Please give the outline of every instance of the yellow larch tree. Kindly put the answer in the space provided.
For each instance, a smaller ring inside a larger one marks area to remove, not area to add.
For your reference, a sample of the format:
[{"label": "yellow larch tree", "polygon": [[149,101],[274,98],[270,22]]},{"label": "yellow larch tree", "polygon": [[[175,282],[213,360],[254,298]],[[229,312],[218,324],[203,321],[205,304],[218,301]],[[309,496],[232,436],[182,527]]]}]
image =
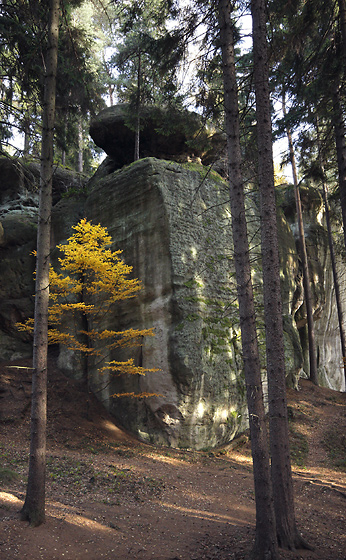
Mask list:
[{"label": "yellow larch tree", "polygon": [[[108,354],[112,349],[140,346],[144,336],[154,336],[153,329],[129,329],[118,331],[95,328],[99,318],[110,312],[116,302],[135,297],[141,288],[140,280],[128,277],[133,269],[120,258],[122,251],[113,251],[109,248],[112,240],[106,228],[91,223],[84,218],[73,228],[74,232],[65,244],[56,245],[62,255],[58,258],[59,273],[51,265],[49,277],[50,285],[49,326],[48,335],[50,344],[62,344],[73,351],[80,352],[86,356],[97,356],[103,364],[99,369],[100,374],[107,372],[116,375],[128,374],[141,375],[158,370],[145,368],[135,365],[133,358],[123,361],[103,361],[103,350],[106,349]],[[150,393],[121,393],[112,396],[127,396],[146,397],[155,395]],[[33,320],[29,319],[26,323],[18,325],[19,330],[32,330]],[[71,325],[78,325],[82,327],[72,329]],[[93,324],[93,328],[89,328],[89,324]]]}]

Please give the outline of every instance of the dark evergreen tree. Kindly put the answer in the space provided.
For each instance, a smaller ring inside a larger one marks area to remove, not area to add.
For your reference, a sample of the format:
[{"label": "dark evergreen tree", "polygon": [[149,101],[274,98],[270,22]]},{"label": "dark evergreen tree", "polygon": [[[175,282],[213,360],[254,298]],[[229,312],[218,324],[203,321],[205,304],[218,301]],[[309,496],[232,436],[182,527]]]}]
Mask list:
[{"label": "dark evergreen tree", "polygon": [[119,101],[128,104],[127,118],[128,124],[135,132],[134,160],[138,159],[140,155],[140,131],[143,125],[144,118],[142,107],[147,105],[183,108],[183,97],[179,92],[177,71],[184,54],[184,35],[180,29],[174,29],[168,30],[166,26],[168,17],[176,15],[173,2],[168,2],[143,0],[142,2],[119,3],[117,9],[119,20],[118,40],[117,51],[112,60],[118,72],[115,82],[116,93]]},{"label": "dark evergreen tree", "polygon": [[[94,55],[95,45],[95,39],[90,30],[80,19],[84,12],[77,18],[75,7],[67,4],[62,11],[62,23],[60,31],[59,50],[59,58],[57,82],[56,123],[56,132],[55,139],[65,165],[69,165],[80,171],[89,169],[84,164],[90,155],[85,141],[87,137],[90,118],[106,105],[101,96],[106,93],[105,75],[102,66],[102,59]],[[90,25],[94,23],[94,13],[89,13]]]},{"label": "dark evergreen tree", "polygon": [[[43,94],[42,61],[45,55],[45,37],[47,26],[47,3],[39,0],[32,2],[25,0],[21,2],[10,0],[0,5],[0,57],[2,72],[2,90],[0,98],[0,109],[4,129],[9,137],[13,128],[24,134],[24,154],[39,158],[39,142],[41,129]],[[82,0],[68,0],[63,6],[59,37],[59,61],[57,85],[57,115],[55,138],[62,152],[68,153],[70,146],[75,153],[78,148],[78,125],[81,113],[85,123],[102,105],[102,94],[105,88],[99,77],[102,73],[100,69],[101,61],[93,56],[93,41],[80,26],[72,24],[74,10]],[[71,159],[66,163],[75,164]]]},{"label": "dark evergreen tree", "polygon": [[39,215],[37,241],[35,306],[33,357],[32,394],[29,474],[25,501],[21,513],[21,519],[29,521],[32,526],[37,526],[45,521],[45,486],[46,464],[46,430],[47,408],[47,368],[48,334],[49,275],[50,253],[50,235],[52,196],[53,162],[53,145],[55,114],[56,84],[58,49],[59,17],[60,0],[50,0],[46,56],[45,61],[43,119],[41,161]]},{"label": "dark evergreen tree", "polygon": [[266,5],[264,0],[252,0],[251,7],[253,26],[254,79],[256,99],[257,134],[258,154],[258,179],[260,195],[261,242],[263,281],[264,313],[265,323],[270,435],[271,463],[273,491],[278,541],[280,547],[293,550],[297,548],[307,547],[296,526],[289,443],[285,369],[285,365],[279,259],[272,145],[272,133],[266,22],[267,24]]},{"label": "dark evergreen tree", "polygon": [[[316,178],[314,171],[318,166],[321,170],[320,159],[321,149],[324,154],[324,160],[329,162],[327,173],[338,181],[344,227],[345,247],[346,245],[346,152],[344,110],[345,86],[345,52],[343,46],[346,33],[344,25],[344,0],[337,2],[303,2],[296,0],[284,8],[278,0],[271,1],[272,54],[276,67],[276,84],[289,91],[291,109],[283,123],[285,127],[298,129],[299,162],[302,176]],[[342,350],[344,356],[344,348],[342,326],[340,320],[340,333]],[[320,171],[317,179],[319,183],[325,174]],[[337,278],[334,274],[336,295],[338,293]],[[314,358],[310,346],[310,365]],[[320,124],[318,135],[316,128],[317,119]],[[333,250],[331,246],[331,257],[333,261]],[[327,209],[329,202],[325,200]],[[316,375],[311,377],[316,381]]]},{"label": "dark evergreen tree", "polygon": [[229,166],[230,196],[234,253],[243,355],[252,450],[256,506],[256,534],[252,557],[257,560],[276,560],[278,556],[275,520],[269,462],[269,454],[261,378],[261,368],[257,338],[255,309],[251,273],[250,255],[247,228],[242,169],[238,100],[238,91],[235,66],[233,26],[231,19],[231,6],[228,0],[219,0],[218,10],[219,15],[220,38],[222,57],[222,68],[224,79],[224,104]]}]

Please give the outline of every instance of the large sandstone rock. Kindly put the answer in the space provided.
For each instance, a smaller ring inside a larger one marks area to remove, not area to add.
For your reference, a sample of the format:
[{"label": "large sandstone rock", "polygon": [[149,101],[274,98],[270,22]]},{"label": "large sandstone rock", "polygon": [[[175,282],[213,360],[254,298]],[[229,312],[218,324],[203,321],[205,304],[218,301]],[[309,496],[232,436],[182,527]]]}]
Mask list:
[{"label": "large sandstone rock", "polygon": [[[247,426],[247,417],[234,272],[228,185],[217,175],[197,164],[183,165],[147,158],[115,173],[106,165],[96,181],[92,181],[93,189],[86,202],[85,211],[88,218],[107,227],[114,241],[113,249],[122,248],[125,261],[133,266],[133,274],[143,282],[143,289],[138,299],[124,302],[102,319],[101,329],[155,328],[155,338],[144,339],[143,349],[109,353],[107,360],[135,357],[137,362],[148,368],[159,367],[162,371],[142,377],[115,378],[105,375],[100,378],[97,367],[89,360],[89,382],[94,391],[124,426],[149,441],[199,449],[219,445],[228,441]],[[287,368],[291,383],[295,384],[304,363],[290,305],[286,304],[285,309]],[[292,253],[290,270],[285,271],[283,287],[288,302],[295,290],[294,277],[297,261],[293,236],[281,213],[281,242]],[[248,207],[250,231],[254,247],[254,258],[258,250],[258,224],[257,205],[255,199]],[[145,400],[112,399],[113,392],[156,392],[159,396]],[[64,349],[59,363],[77,378],[82,376],[75,358]],[[260,262],[255,270],[256,284],[261,285]]]},{"label": "large sandstone rock", "polygon": [[33,275],[35,259],[31,252],[36,248],[36,241],[37,229],[36,224],[31,215],[7,215],[1,220],[0,257],[0,355],[2,359],[11,360],[26,356],[30,356],[32,351],[32,343],[29,336],[19,333],[15,323],[33,315],[34,301],[34,282]]},{"label": "large sandstone rock", "polygon": [[[151,156],[158,158],[182,162],[191,159],[201,158],[206,165],[217,165],[217,170],[226,173],[227,167],[224,160],[225,154],[225,135],[218,132],[208,130],[198,114],[187,111],[179,111],[171,109],[164,110],[157,107],[142,107],[141,112],[140,151],[140,158]],[[135,122],[127,105],[116,105],[107,108],[100,112],[92,121],[90,127],[90,134],[96,145],[103,149],[109,157],[108,164],[115,170],[133,162],[135,141]]]},{"label": "large sandstone rock", "polygon": [[[114,170],[114,160],[107,158],[89,184],[90,194],[62,198],[54,207],[52,219],[52,261],[56,262],[55,245],[70,237],[72,227],[83,217],[107,227],[112,237],[114,249],[122,249],[125,261],[133,266],[133,274],[143,282],[143,289],[138,298],[120,303],[101,319],[100,328],[122,329],[155,327],[155,337],[144,339],[143,347],[108,353],[105,360],[135,358],[136,363],[148,368],[159,367],[161,371],[142,377],[131,376],[116,378],[98,373],[99,365],[88,359],[89,386],[124,427],[148,441],[198,449],[220,445],[228,441],[247,426],[247,417],[234,272],[228,185],[216,174],[196,163],[182,164],[149,158],[136,162],[121,170]],[[0,188],[2,205],[0,209],[0,351],[2,359],[13,359],[31,352],[31,342],[17,332],[14,324],[33,313],[33,276],[34,260],[31,254],[36,242],[36,222],[35,189],[30,191],[24,170],[8,167]],[[314,299],[314,312],[320,380],[334,389],[343,390],[344,385],[330,266],[320,198],[312,188],[302,192]],[[287,377],[290,385],[296,385],[300,374],[307,369],[306,321],[300,267],[296,246],[295,212],[291,189],[287,187],[281,195],[278,215]],[[261,267],[260,263],[258,205],[256,192],[248,197],[248,218],[254,266],[253,275],[260,327],[262,323]],[[85,365],[76,352],[61,348],[59,365],[70,375],[81,380],[85,374]],[[158,395],[147,400],[113,399],[112,393],[153,391]],[[264,350],[263,328],[259,328],[260,349]],[[340,257],[337,265],[341,270],[344,266]]]},{"label": "large sandstone rock", "polygon": [[31,172],[28,167],[19,160],[5,157],[0,157],[0,217],[10,214],[19,216],[23,214],[36,217],[38,204],[38,188],[39,184],[35,176]]},{"label": "large sandstone rock", "polygon": [[[121,303],[102,319],[101,328],[121,329],[155,327],[156,337],[143,340],[143,348],[108,353],[106,360],[135,358],[137,363],[149,368],[159,367],[162,371],[142,377],[113,378],[106,374],[100,377],[97,366],[89,359],[89,384],[109,410],[127,429],[152,442],[197,448],[216,446],[228,441],[247,425],[247,418],[234,273],[228,186],[215,174],[208,174],[203,166],[195,164],[179,165],[175,163],[148,158],[115,172],[107,160],[90,183],[92,190],[86,202],[85,215],[94,222],[106,226],[112,237],[114,249],[122,248],[125,261],[133,266],[133,274],[143,282],[143,290],[137,299]],[[296,386],[304,367],[305,347],[296,325],[296,318],[302,306],[301,276],[294,235],[283,212],[279,210],[278,215],[282,270],[283,315],[285,334],[286,366],[289,384]],[[248,203],[248,218],[255,262],[254,278],[258,303],[261,310],[261,270],[258,245],[258,202],[255,193]],[[82,378],[81,363],[73,353],[63,349],[59,364],[77,378]],[[112,393],[154,391],[158,396],[146,400],[112,399]],[[316,281],[316,306],[323,307],[323,290]],[[58,221],[61,236],[69,228],[62,227],[67,212],[63,210]],[[319,261],[313,271],[320,276],[324,265]],[[260,341],[264,344],[263,329],[259,333]],[[321,344],[331,344],[325,337]]]},{"label": "large sandstone rock", "polygon": [[[33,162],[27,162],[18,159],[6,157],[0,157],[0,217],[10,214],[19,216],[23,214],[32,216],[36,219],[37,213],[39,192],[40,174],[40,164]],[[58,167],[54,170],[53,179],[53,204],[56,204],[65,194],[77,192],[82,189],[86,181],[86,177],[67,169]]]},{"label": "large sandstone rock", "polygon": [[[240,352],[239,330],[235,292],[228,187],[216,173],[205,176],[207,170],[200,165],[194,165],[195,170],[170,162],[148,158],[104,178],[95,186],[86,203],[86,214],[88,218],[107,227],[114,241],[114,248],[122,248],[125,261],[133,266],[133,274],[143,282],[143,289],[138,299],[125,302],[103,319],[102,327],[118,329],[155,327],[155,337],[145,339],[142,348],[131,352],[112,352],[107,359],[125,358],[133,354],[145,368],[159,367],[161,371],[144,377],[100,378],[97,369],[90,364],[91,383],[100,398],[107,403],[113,415],[129,429],[149,441],[199,449],[219,445],[229,440],[247,425],[244,381]],[[156,392],[158,396],[145,400],[111,399],[112,392]]]},{"label": "large sandstone rock", "polygon": [[34,281],[33,276],[35,260],[31,252],[36,248],[38,200],[38,182],[27,166],[19,160],[1,157],[0,162],[0,355],[2,359],[9,360],[30,356],[32,352],[32,342],[30,337],[18,331],[15,323],[33,315],[34,303]]}]

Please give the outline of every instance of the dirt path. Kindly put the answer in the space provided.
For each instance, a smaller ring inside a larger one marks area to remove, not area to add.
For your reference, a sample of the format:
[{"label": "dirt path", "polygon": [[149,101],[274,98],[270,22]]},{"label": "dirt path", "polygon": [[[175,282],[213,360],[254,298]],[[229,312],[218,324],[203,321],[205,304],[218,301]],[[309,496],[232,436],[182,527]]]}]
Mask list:
[{"label": "dirt path", "polygon": [[[29,560],[97,560],[102,558],[112,560],[244,560],[250,551],[254,536],[255,511],[251,463],[248,443],[244,443],[238,450],[221,450],[209,454],[152,447],[138,442],[117,428],[95,401],[92,406],[92,421],[85,419],[85,406],[76,386],[52,367],[49,388],[47,519],[46,524],[34,529],[19,520],[18,513],[24,498],[28,451],[30,377],[26,370],[14,371],[2,367],[0,371],[1,414],[0,419],[0,455],[3,481],[0,496],[0,560],[24,559]],[[302,382],[300,392],[288,391],[292,431],[292,454],[298,465],[294,469],[297,521],[304,535],[317,548],[314,553],[281,552],[282,559],[346,560],[345,516],[346,496],[345,472],[334,467],[322,441],[328,436],[335,447],[334,459],[342,466],[342,453],[345,462],[346,396]]]}]

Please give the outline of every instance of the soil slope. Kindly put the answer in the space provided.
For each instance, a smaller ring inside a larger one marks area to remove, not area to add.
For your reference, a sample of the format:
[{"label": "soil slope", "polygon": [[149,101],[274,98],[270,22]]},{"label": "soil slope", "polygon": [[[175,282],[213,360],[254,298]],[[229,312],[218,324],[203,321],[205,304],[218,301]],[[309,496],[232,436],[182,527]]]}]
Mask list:
[{"label": "soil slope", "polygon": [[[198,452],[156,448],[139,442],[118,428],[95,400],[87,401],[87,397],[74,382],[65,378],[51,360],[49,372],[49,400],[47,472],[47,522],[36,529],[19,520],[19,513],[25,495],[29,442],[30,393],[31,386],[29,363],[21,361],[19,370],[3,364],[0,369],[0,560],[26,559],[63,560],[244,560],[250,552],[254,537],[255,508],[249,443],[244,435],[227,448],[214,451]],[[281,552],[281,559],[301,559],[346,560],[346,395],[313,386],[307,381],[301,381],[299,392],[288,392],[297,522],[303,535],[315,548],[314,552]]]}]

